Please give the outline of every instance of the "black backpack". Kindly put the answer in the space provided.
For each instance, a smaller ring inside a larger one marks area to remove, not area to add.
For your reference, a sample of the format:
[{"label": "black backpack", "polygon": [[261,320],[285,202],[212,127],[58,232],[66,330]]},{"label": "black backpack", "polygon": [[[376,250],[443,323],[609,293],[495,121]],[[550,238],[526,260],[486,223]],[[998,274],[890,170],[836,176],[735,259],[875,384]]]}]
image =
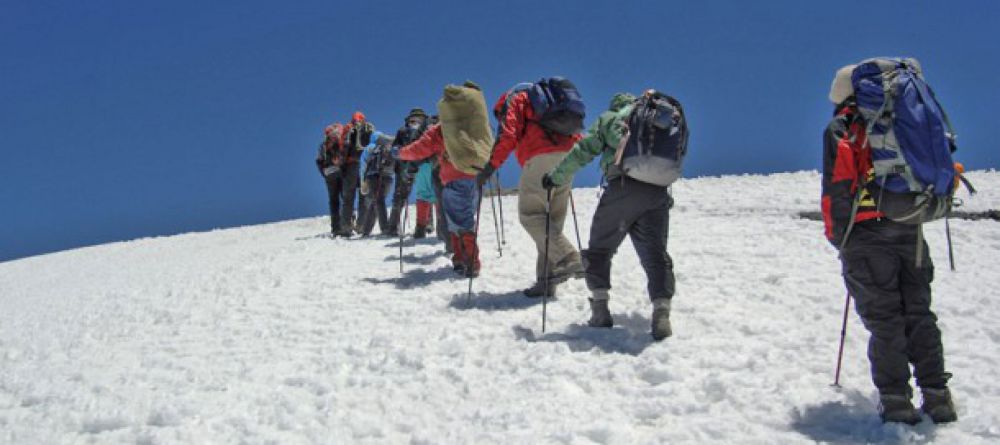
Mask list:
[{"label": "black backpack", "polygon": [[[508,91],[503,105],[496,116],[501,125],[513,96],[522,91],[526,91],[535,113],[537,123],[545,129],[558,134],[569,136],[581,133],[584,129],[585,105],[579,92],[573,83],[567,79],[560,77],[541,78],[535,83],[521,83],[514,86]],[[501,129],[498,125],[498,136]]]},{"label": "black backpack", "polygon": [[668,186],[681,176],[681,169],[683,158],[687,154],[688,128],[684,112],[680,102],[674,98],[659,92],[654,92],[638,99],[632,109],[623,121],[624,133],[616,153],[615,164],[621,171],[623,175],[647,183],[662,186]]}]

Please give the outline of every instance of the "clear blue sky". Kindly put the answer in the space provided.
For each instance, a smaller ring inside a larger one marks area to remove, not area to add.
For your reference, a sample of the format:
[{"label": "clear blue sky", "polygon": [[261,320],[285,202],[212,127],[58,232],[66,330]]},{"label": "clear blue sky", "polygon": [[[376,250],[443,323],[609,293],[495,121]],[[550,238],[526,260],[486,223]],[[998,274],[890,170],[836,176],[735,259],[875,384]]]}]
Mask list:
[{"label": "clear blue sky", "polygon": [[[481,83],[490,102],[516,82],[552,75],[565,75],[577,84],[595,118],[613,93],[655,87],[675,95],[686,105],[692,130],[687,176],[819,169],[822,131],[832,108],[825,98],[835,68],[877,54],[917,56],[960,133],[960,159],[972,168],[1000,167],[996,138],[996,105],[1000,104],[999,1],[641,1],[599,2],[569,1],[268,2],[260,1],[5,1],[0,8],[0,261],[89,244],[325,214],[325,188],[312,163],[323,126],[360,108],[379,129],[394,132],[411,106],[433,109],[444,84],[471,79]],[[504,185],[516,185],[517,167],[512,158],[501,171]],[[596,185],[599,176],[593,166],[576,179],[576,185]]]}]

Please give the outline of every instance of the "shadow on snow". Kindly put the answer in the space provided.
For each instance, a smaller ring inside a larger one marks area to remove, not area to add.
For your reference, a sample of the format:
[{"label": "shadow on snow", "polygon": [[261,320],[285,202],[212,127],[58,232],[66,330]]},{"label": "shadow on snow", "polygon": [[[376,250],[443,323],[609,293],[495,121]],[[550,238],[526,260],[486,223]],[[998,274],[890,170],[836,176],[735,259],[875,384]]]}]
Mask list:
[{"label": "shadow on snow", "polygon": [[455,272],[449,267],[443,267],[438,269],[430,270],[420,268],[418,269],[405,270],[401,276],[390,278],[363,278],[363,281],[377,285],[386,284],[392,284],[398,289],[408,289],[416,287],[421,287],[437,281],[445,280],[456,277]]},{"label": "shadow on snow", "polygon": [[[410,264],[429,265],[434,263],[439,258],[444,258],[444,250],[439,250],[432,253],[422,255],[408,254],[403,254],[403,260],[405,264]],[[392,255],[385,257],[384,261],[389,262],[398,262],[400,258],[398,255]]]},{"label": "shadow on snow", "polygon": [[310,236],[306,236],[296,237],[294,241],[303,241],[317,239],[331,239],[329,240],[335,239],[334,235],[330,232],[322,233]]},{"label": "shadow on snow", "polygon": [[817,442],[840,444],[871,443],[896,443],[903,441],[910,443],[932,443],[935,439],[935,425],[925,416],[922,424],[912,427],[900,424],[882,424],[872,400],[856,389],[845,393],[847,401],[830,401],[802,408],[794,408],[790,414],[791,429]]},{"label": "shadow on snow", "polygon": [[[526,297],[521,291],[513,291],[498,295],[485,292],[476,292],[469,298],[468,294],[464,292],[452,298],[448,307],[459,310],[480,310],[488,312],[510,310],[516,310],[528,308],[540,305],[542,299]],[[549,300],[550,304],[554,299],[550,298]]]},{"label": "shadow on snow", "polygon": [[570,324],[565,332],[558,332],[550,331],[543,334],[536,334],[532,329],[522,326],[516,326],[512,328],[516,339],[531,343],[542,342],[565,343],[572,352],[586,352],[597,349],[607,353],[617,353],[637,356],[654,343],[649,331],[649,320],[636,314],[615,316],[615,328],[592,328],[583,324]]},{"label": "shadow on snow", "polygon": [[[430,245],[441,244],[444,243],[432,235],[422,239],[405,238],[402,243],[404,250],[409,247],[416,245]],[[387,244],[383,247],[399,248],[400,244],[400,240],[397,238],[393,238],[394,241]]]}]

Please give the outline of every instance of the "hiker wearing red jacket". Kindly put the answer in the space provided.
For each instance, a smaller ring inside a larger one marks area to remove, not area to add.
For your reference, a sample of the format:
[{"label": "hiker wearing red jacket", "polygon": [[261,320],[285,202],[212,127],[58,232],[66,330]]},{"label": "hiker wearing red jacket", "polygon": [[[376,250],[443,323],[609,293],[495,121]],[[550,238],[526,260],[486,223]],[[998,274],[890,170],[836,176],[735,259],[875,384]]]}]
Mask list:
[{"label": "hiker wearing red jacket", "polygon": [[[534,285],[523,291],[529,297],[553,296],[557,284],[583,272],[580,254],[563,232],[563,226],[568,209],[568,201],[571,187],[569,183],[552,189],[548,258],[548,268],[544,263],[546,215],[546,190],[540,186],[542,176],[557,166],[581,137],[580,133],[569,136],[556,133],[545,128],[539,123],[527,91],[516,91],[508,101],[508,93],[501,95],[494,107],[494,114],[500,124],[498,138],[490,159],[478,176],[481,184],[514,152],[522,171],[518,187],[518,208],[519,220],[536,245],[537,255]],[[544,270],[549,270],[549,289],[545,288]]]},{"label": "hiker wearing red jacket", "polygon": [[[352,117],[352,121],[342,127],[340,134],[340,140],[342,164],[341,169],[342,184],[340,200],[341,204],[341,217],[342,223],[340,236],[350,237],[355,232],[354,221],[354,212],[360,173],[359,161],[365,148],[371,141],[371,137],[375,130],[373,125],[366,121],[365,115],[357,110]],[[357,232],[361,232],[360,227]]]},{"label": "hiker wearing red jacket", "polygon": [[341,232],[341,204],[340,197],[343,184],[341,170],[342,163],[341,154],[340,133],[342,127],[340,123],[335,123],[324,128],[324,141],[320,144],[317,157],[315,162],[320,173],[324,178],[327,188],[330,213],[331,235],[336,236]]},{"label": "hiker wearing red jacket", "polygon": [[399,159],[405,161],[418,161],[437,156],[440,167],[440,179],[443,185],[442,196],[443,206],[453,252],[452,261],[455,271],[470,277],[478,276],[480,270],[479,249],[477,244],[475,223],[478,198],[478,189],[475,176],[461,172],[449,161],[446,155],[444,139],[440,124],[436,124],[427,129],[415,142],[401,148],[398,155]]},{"label": "hiker wearing red jacket", "polygon": [[854,65],[841,68],[834,80],[829,97],[835,105],[834,116],[824,132],[823,172],[821,205],[826,238],[839,251],[845,283],[857,311],[870,335],[868,349],[872,379],[880,395],[879,411],[883,422],[919,423],[922,418],[911,403],[910,366],[923,395],[922,409],[936,423],[952,422],[957,418],[948,385],[951,374],[945,371],[943,348],[936,315],[931,311],[931,285],[934,269],[926,244],[918,234],[919,226],[895,222],[880,212],[868,185],[873,174],[872,149],[866,133],[868,128],[859,109],[851,81]]}]

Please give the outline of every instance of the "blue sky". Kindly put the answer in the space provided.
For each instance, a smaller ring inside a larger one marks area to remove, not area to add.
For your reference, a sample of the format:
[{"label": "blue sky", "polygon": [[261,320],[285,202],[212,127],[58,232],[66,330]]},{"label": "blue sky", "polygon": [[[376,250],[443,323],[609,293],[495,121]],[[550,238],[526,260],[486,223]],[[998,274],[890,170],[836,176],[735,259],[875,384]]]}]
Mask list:
[{"label": "blue sky", "polygon": [[[444,84],[473,79],[482,85],[490,102],[515,82],[563,74],[577,84],[589,107],[588,122],[604,109],[612,93],[654,87],[673,94],[685,104],[692,131],[687,176],[819,169],[821,132],[832,109],[825,97],[835,68],[876,54],[917,56],[960,133],[959,159],[975,169],[1000,167],[994,134],[996,104],[1000,103],[1000,64],[995,46],[999,39],[1000,1],[843,1],[839,2],[769,1],[476,2],[458,1],[394,2],[134,1],[7,1],[0,6],[0,182],[0,261],[90,244],[318,215],[325,213],[325,188],[312,163],[323,126],[360,108],[380,130],[394,132],[411,106],[433,109]],[[512,158],[501,171],[504,185],[516,185],[518,170]],[[576,179],[576,185],[596,185],[599,175],[593,166]]]}]

